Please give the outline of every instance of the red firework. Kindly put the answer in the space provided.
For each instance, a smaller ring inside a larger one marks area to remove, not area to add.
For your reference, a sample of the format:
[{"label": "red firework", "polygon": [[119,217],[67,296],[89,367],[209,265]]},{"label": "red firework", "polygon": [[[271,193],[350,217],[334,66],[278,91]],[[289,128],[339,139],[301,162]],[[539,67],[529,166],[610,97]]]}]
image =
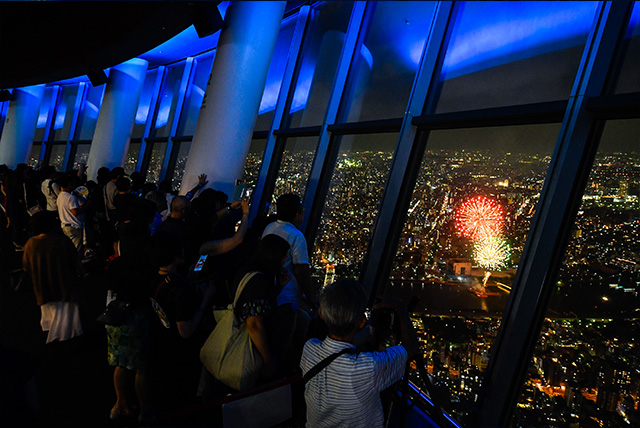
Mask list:
[{"label": "red firework", "polygon": [[502,230],[503,216],[502,207],[495,200],[481,196],[477,196],[466,201],[458,208],[455,214],[456,226],[460,234],[474,241],[481,240],[490,237],[500,235]]}]

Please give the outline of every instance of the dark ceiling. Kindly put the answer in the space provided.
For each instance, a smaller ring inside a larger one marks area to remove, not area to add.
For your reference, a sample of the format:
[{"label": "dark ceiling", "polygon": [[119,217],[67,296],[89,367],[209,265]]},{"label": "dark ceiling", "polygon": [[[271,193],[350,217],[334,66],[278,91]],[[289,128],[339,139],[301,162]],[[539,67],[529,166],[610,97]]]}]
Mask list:
[{"label": "dark ceiling", "polygon": [[197,15],[202,16],[204,8],[216,7],[220,2],[147,1],[85,2],[63,2],[30,1],[26,2],[0,2],[0,89],[7,89],[61,80],[86,75],[89,69],[105,69],[142,54],[171,38],[191,25],[194,7]]}]

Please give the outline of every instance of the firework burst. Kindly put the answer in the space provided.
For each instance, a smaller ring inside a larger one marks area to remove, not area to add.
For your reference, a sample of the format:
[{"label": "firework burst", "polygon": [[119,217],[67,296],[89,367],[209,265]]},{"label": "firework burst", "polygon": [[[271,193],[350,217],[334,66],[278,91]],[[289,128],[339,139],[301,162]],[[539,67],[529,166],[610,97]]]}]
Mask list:
[{"label": "firework burst", "polygon": [[473,256],[477,263],[482,267],[486,269],[497,270],[504,268],[511,255],[508,243],[502,238],[494,236],[495,237],[488,237],[476,243],[474,246]]},{"label": "firework burst", "polygon": [[502,207],[495,200],[481,196],[466,200],[456,211],[455,216],[456,226],[460,234],[474,241],[479,241],[486,238],[500,235],[503,224],[503,214]]}]

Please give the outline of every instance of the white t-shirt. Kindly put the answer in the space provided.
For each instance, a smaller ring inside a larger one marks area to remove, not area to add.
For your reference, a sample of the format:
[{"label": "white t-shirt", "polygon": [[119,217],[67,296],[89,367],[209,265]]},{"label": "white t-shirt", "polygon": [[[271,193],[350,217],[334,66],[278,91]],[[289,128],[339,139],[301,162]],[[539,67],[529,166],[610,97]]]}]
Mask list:
[{"label": "white t-shirt", "polygon": [[48,184],[53,180],[49,178],[44,180],[41,185],[41,192],[45,195],[47,205],[46,208],[47,211],[57,211],[57,202],[56,204],[57,196],[60,194],[61,190],[60,186],[56,182],[51,183],[51,186]]},{"label": "white t-shirt", "polygon": [[274,234],[281,237],[287,241],[291,247],[289,250],[284,266],[288,271],[290,276],[290,280],[283,288],[278,297],[277,302],[279,306],[286,303],[292,303],[297,310],[300,293],[296,279],[293,272],[293,265],[302,264],[309,264],[306,239],[301,231],[295,227],[292,223],[278,220],[269,224],[264,231],[262,237],[270,234]]},{"label": "white t-shirt", "polygon": [[74,195],[65,191],[61,191],[57,198],[58,213],[62,226],[68,225],[81,230],[83,226],[81,219],[78,217],[74,216],[71,210],[80,208],[80,204],[78,198]]}]

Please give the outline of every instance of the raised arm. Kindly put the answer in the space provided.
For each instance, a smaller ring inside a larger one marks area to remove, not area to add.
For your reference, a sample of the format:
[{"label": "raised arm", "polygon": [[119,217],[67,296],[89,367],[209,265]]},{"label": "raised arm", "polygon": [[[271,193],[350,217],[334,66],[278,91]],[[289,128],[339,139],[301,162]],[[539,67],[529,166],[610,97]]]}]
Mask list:
[{"label": "raised arm", "polygon": [[242,219],[237,231],[231,238],[208,241],[202,244],[200,248],[200,254],[207,254],[212,255],[223,254],[232,250],[242,243],[248,227],[248,222],[249,206],[248,201],[244,200],[241,202],[242,212]]}]

